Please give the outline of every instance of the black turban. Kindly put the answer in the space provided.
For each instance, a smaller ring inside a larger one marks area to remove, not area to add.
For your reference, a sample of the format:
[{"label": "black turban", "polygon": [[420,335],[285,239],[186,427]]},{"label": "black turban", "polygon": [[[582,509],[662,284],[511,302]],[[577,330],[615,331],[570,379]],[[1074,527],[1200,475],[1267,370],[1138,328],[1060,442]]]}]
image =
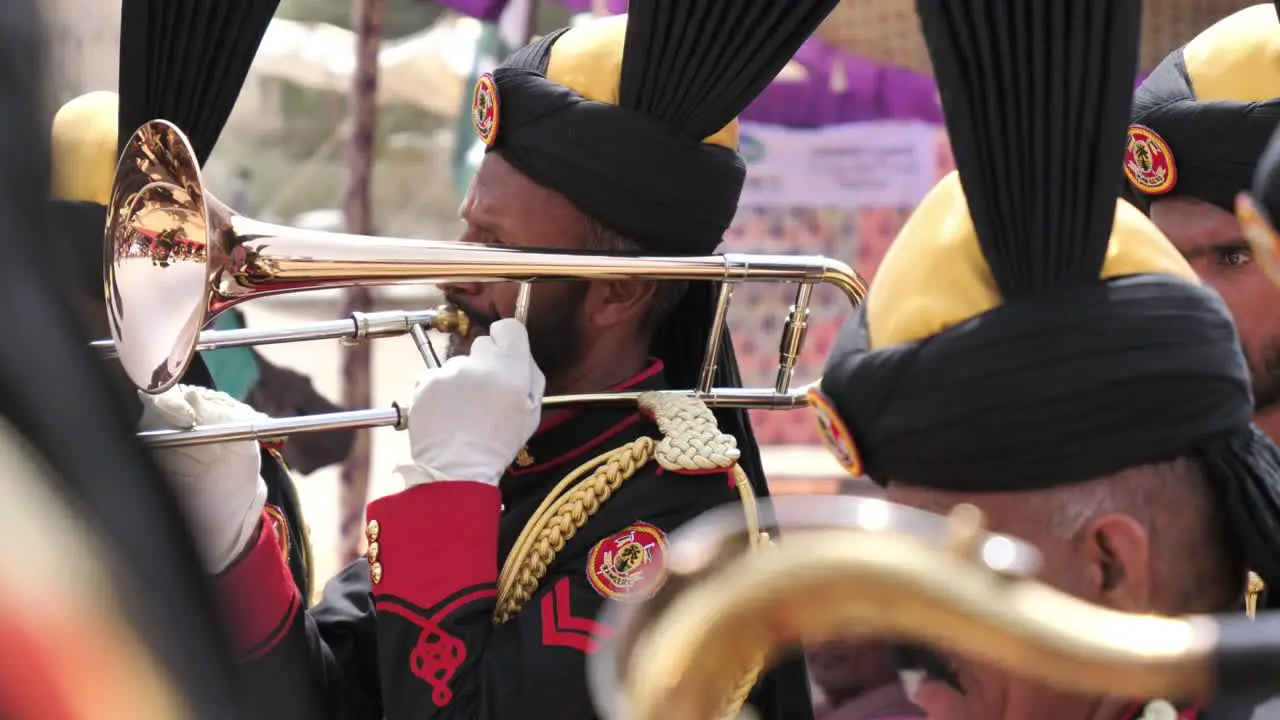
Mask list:
[{"label": "black turban", "polygon": [[1237,193],[1248,190],[1258,159],[1280,120],[1280,56],[1276,55],[1274,38],[1280,37],[1280,27],[1274,5],[1255,5],[1222,20],[1167,56],[1134,93],[1125,164],[1127,179],[1126,196],[1145,210],[1150,202],[1163,196],[1185,196],[1203,200],[1232,213]]}]

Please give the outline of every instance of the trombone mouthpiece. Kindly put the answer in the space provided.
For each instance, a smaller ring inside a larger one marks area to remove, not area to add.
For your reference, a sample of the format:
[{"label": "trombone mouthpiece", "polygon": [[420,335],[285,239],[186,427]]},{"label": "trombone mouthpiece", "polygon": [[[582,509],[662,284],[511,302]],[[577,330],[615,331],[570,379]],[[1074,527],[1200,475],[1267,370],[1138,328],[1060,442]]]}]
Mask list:
[{"label": "trombone mouthpiece", "polygon": [[443,333],[465,336],[469,333],[470,327],[469,317],[461,310],[448,304],[437,306],[432,322],[432,328]]}]

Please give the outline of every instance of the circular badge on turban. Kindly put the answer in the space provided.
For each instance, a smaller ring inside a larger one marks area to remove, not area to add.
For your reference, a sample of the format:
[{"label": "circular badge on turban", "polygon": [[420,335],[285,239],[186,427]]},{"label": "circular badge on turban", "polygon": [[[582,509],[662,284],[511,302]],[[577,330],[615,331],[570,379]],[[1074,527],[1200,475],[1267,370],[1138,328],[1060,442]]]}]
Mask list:
[{"label": "circular badge on turban", "polygon": [[667,538],[662,530],[648,523],[638,522],[598,542],[590,551],[587,564],[588,579],[595,590],[604,598],[628,601],[644,600],[652,596],[661,586],[665,578],[664,560],[667,550]]},{"label": "circular badge on turban", "polygon": [[862,463],[851,433],[828,398],[818,388],[813,388],[808,391],[809,406],[814,410],[820,434],[825,445],[843,468],[853,476],[859,477],[863,474]]},{"label": "circular badge on turban", "polygon": [[1124,165],[1127,179],[1139,191],[1149,195],[1160,195],[1170,192],[1175,186],[1177,179],[1177,173],[1173,155],[1168,145],[1156,132],[1145,126],[1132,124],[1129,129],[1126,143]]},{"label": "circular badge on turban", "polygon": [[471,112],[474,130],[478,138],[488,146],[492,145],[496,139],[499,125],[499,100],[497,87],[491,74],[485,73],[478,79],[474,89]]}]

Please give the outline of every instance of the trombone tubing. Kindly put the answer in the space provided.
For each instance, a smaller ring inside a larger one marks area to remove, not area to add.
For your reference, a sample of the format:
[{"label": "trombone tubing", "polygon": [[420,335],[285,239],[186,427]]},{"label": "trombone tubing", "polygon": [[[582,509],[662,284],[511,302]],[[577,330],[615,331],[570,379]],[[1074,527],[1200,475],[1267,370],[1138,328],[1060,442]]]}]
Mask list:
[{"label": "trombone tubing", "polygon": [[[398,430],[406,429],[407,413],[394,403],[390,408],[349,411],[275,419],[265,418],[258,421],[200,426],[179,430],[160,430],[141,432],[136,435],[144,445],[154,448],[176,447],[248,440],[269,441],[300,433],[341,430],[353,430],[388,427]],[[668,393],[695,396],[712,408],[765,409],[796,409],[808,406],[807,386],[783,393],[755,389],[717,388],[705,393],[684,391],[661,391]],[[550,396],[544,399],[543,408],[612,405],[634,405],[642,393],[635,391]]]},{"label": "trombone tubing", "polygon": [[[196,347],[196,351],[208,351],[240,347],[335,339],[352,344],[370,339],[399,336],[409,333],[414,326],[433,327],[441,313],[441,308],[418,311],[390,311],[367,313],[354,313],[345,319],[295,325],[278,328],[259,329],[247,328],[228,330],[209,330],[201,332]],[[118,356],[115,341],[107,339],[90,342],[91,347],[107,358]]]},{"label": "trombone tubing", "polygon": [[818,283],[835,285],[855,307],[865,299],[866,284],[848,264],[821,256],[787,256],[732,253],[707,256],[650,256],[598,255],[561,251],[541,251],[455,241],[432,241],[304,231],[236,215],[226,210],[227,215],[211,224],[228,228],[233,244],[244,252],[229,253],[215,280],[216,311],[241,300],[297,290],[301,284],[310,289],[419,282],[471,281],[480,282],[616,279],[684,281]]}]

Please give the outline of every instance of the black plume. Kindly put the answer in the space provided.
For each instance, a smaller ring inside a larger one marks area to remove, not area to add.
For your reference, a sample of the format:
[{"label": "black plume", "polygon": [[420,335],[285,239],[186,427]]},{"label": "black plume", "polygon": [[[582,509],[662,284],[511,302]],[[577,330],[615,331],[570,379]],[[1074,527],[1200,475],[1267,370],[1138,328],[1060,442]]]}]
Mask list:
[{"label": "black plume", "polygon": [[618,105],[647,114],[676,134],[697,141],[714,134],[736,117],[777,75],[832,10],[839,0],[638,0],[630,4]]},{"label": "black plume", "polygon": [[1001,292],[1008,299],[1057,286],[1096,282],[1104,259],[1123,176],[1123,150],[1138,57],[1142,3],[1131,0],[917,0],[917,6],[938,83],[956,163],[980,243]]}]

